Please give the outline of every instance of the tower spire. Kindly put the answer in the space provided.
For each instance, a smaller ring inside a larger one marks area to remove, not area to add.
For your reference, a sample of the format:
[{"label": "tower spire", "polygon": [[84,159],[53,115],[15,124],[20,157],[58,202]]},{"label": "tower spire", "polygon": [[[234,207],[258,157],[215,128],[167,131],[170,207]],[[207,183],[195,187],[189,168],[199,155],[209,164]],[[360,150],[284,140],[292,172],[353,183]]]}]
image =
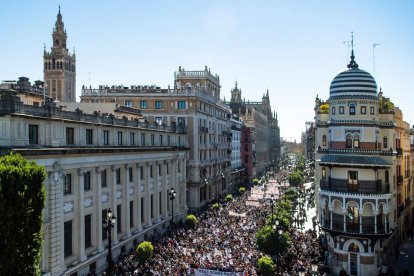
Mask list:
[{"label": "tower spire", "polygon": [[355,60],[354,51],[354,43],[353,39],[354,41],[353,30],[351,33],[351,57],[350,55],[351,60],[349,64],[346,66],[350,69],[354,69],[358,68],[358,65]]}]

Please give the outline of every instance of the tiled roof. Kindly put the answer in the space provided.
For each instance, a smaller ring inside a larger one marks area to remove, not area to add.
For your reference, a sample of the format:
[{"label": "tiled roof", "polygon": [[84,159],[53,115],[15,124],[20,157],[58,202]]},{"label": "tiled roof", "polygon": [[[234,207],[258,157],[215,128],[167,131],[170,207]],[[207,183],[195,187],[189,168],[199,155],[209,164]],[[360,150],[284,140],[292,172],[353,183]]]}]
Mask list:
[{"label": "tiled roof", "polygon": [[368,156],[346,155],[333,155],[329,154],[322,157],[320,163],[341,164],[353,165],[360,166],[360,165],[365,166],[390,166],[393,164],[388,162],[380,157],[374,156]]}]

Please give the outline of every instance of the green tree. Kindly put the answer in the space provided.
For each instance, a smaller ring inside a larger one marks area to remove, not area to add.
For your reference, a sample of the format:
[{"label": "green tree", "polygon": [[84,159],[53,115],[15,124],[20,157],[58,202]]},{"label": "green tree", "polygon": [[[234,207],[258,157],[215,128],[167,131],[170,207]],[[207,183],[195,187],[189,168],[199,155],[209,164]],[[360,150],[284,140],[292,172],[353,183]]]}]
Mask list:
[{"label": "green tree", "polygon": [[304,181],[303,177],[300,171],[297,171],[293,172],[293,173],[289,175],[289,179],[288,179],[290,184],[294,186],[298,186],[300,184]]},{"label": "green tree", "polygon": [[190,228],[194,228],[197,224],[198,222],[196,216],[192,214],[190,214],[186,216],[186,222],[185,220],[186,225]]},{"label": "green tree", "polygon": [[259,180],[255,178],[255,179],[252,180],[252,182],[254,185],[258,185],[259,184]]},{"label": "green tree", "polygon": [[239,193],[242,194],[246,191],[245,187],[240,187],[239,189]]},{"label": "green tree", "polygon": [[219,210],[221,207],[222,206],[218,203],[214,203],[211,208],[214,210]]},{"label": "green tree", "polygon": [[233,198],[232,194],[227,194],[225,198],[225,200],[229,202],[233,200]]},{"label": "green tree", "polygon": [[136,250],[140,263],[144,263],[146,261],[150,258],[152,254],[154,249],[152,243],[148,241],[143,241],[137,246]]},{"label": "green tree", "polygon": [[0,216],[2,220],[0,224],[0,275],[40,275],[40,253],[42,241],[42,212],[45,205],[45,191],[44,182],[46,175],[44,168],[38,165],[34,162],[25,160],[21,155],[12,153],[0,158]]},{"label": "green tree", "polygon": [[278,253],[283,254],[290,245],[290,237],[287,231],[283,231],[281,235],[280,235],[273,229],[273,225],[265,225],[259,229],[256,234],[256,240],[258,248],[263,252],[267,254],[274,255]]},{"label": "green tree", "polygon": [[319,111],[322,113],[329,113],[329,104],[327,103],[325,103],[319,106]]},{"label": "green tree", "polygon": [[275,266],[273,261],[270,257],[265,255],[260,258],[258,262],[258,270],[262,275],[267,276],[273,275],[273,273]]}]

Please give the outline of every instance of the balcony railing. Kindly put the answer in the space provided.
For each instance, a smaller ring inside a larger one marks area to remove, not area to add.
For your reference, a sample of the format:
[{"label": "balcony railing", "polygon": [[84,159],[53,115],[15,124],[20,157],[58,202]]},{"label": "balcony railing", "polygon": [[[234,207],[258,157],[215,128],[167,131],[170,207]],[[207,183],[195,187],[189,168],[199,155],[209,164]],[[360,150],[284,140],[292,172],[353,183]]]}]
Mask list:
[{"label": "balcony railing", "polygon": [[330,178],[320,179],[320,186],[321,190],[327,190],[337,192],[351,193],[374,194],[385,194],[390,193],[390,185],[387,183],[382,183],[382,180],[372,180],[374,181],[366,180],[359,180],[356,185],[349,185],[347,179]]},{"label": "balcony railing", "polygon": [[[378,234],[386,234],[391,232],[389,225],[389,223],[385,224],[385,218],[383,222],[379,216],[377,219],[377,231],[375,231],[375,217],[372,216],[368,217],[362,217],[362,224],[359,223],[359,218],[357,218],[357,222],[352,222],[347,215],[346,218],[345,225],[344,222],[344,214],[338,214],[332,213],[332,228],[331,223],[329,219],[323,221],[321,226],[326,230],[330,230],[355,234],[365,234],[369,235]],[[346,228],[345,231],[344,225]]]}]

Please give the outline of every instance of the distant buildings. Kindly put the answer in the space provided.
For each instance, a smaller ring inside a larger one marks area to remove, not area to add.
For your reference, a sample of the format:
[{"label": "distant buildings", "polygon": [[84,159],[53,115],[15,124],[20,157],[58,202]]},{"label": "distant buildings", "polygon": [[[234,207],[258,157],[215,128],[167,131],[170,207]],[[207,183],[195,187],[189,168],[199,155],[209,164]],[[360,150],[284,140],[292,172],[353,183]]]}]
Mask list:
[{"label": "distant buildings", "polygon": [[336,275],[343,269],[350,275],[377,275],[381,267],[390,265],[393,255],[401,240],[406,237],[406,231],[413,226],[413,190],[412,186],[413,154],[413,146],[410,142],[410,127],[403,119],[402,111],[393,105],[388,98],[384,97],[382,91],[378,93],[375,79],[367,72],[359,69],[352,50],[351,60],[347,70],[337,75],[331,83],[329,99],[325,102],[317,98],[315,109],[315,145],[316,155],[315,182],[318,193],[317,202],[320,227],[326,232],[328,251],[328,264]]}]

